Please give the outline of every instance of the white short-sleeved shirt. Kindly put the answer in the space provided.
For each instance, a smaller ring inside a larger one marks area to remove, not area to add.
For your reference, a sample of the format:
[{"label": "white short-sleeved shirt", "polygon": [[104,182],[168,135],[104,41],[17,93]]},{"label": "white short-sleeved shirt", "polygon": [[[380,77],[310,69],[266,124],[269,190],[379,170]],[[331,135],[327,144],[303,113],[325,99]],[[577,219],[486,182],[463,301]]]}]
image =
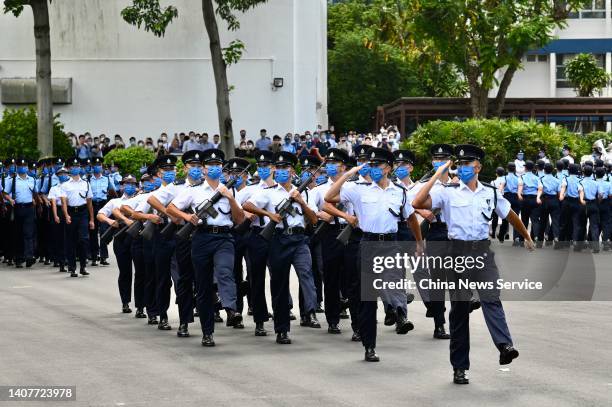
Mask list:
[{"label": "white short-sleeved shirt", "polygon": [[66,197],[66,195],[63,191],[60,184],[53,186],[49,191],[47,198],[51,201],[55,200],[56,205],[59,206],[61,205],[61,197]]},{"label": "white short-sleeved shirt", "polygon": [[[415,198],[417,194],[423,187],[426,184],[422,182],[415,182],[412,186],[408,191],[408,202],[412,203]],[[445,188],[443,183],[439,180],[436,180],[431,190],[434,193]],[[440,220],[445,223],[446,221],[444,210],[440,209]],[[434,223],[438,222],[437,217],[429,223]]]},{"label": "white short-sleeved shirt", "polygon": [[[176,198],[184,189],[192,184],[187,179],[185,182],[180,184],[172,183],[165,185],[152,192],[150,196],[152,196],[159,200],[163,206],[168,206],[172,200]],[[151,206],[145,201],[142,206],[142,212],[148,212]]]},{"label": "white short-sleeved shirt", "polygon": [[[458,185],[452,184],[436,191],[430,191],[432,203],[432,209],[440,208],[444,213],[448,229],[448,238],[467,241],[487,240],[489,235],[489,220],[494,210],[501,219],[505,219],[511,208],[509,203],[493,186],[486,186],[479,182],[475,191],[470,190],[461,180]],[[495,195],[497,191],[497,204],[495,207]]]},{"label": "white short-sleeved shirt", "polygon": [[377,183],[358,183],[345,183],[340,190],[340,200],[343,202],[347,201],[351,203],[359,222],[359,227],[365,232],[382,234],[397,233],[400,211],[404,220],[414,213],[414,209],[408,200],[406,189],[390,182],[386,189],[382,189]]},{"label": "white short-sleeved shirt", "polygon": [[129,206],[132,210],[136,211],[140,211],[137,209],[147,202],[147,200],[151,194],[151,192],[147,193],[140,193],[130,198],[125,200],[122,204],[123,205]]},{"label": "white short-sleeved shirt", "polygon": [[[201,204],[213,197],[217,190],[211,187],[207,180],[201,184],[196,186],[190,186],[183,189],[176,198],[172,199],[172,204],[181,210],[185,210],[187,207],[191,207],[194,213],[196,213]],[[231,215],[231,209],[229,201],[225,196],[212,206],[217,210],[218,214],[216,218],[210,217],[206,218],[206,224],[210,226],[233,226],[233,221]]]},{"label": "white short-sleeved shirt", "polygon": [[[247,202],[251,203],[257,207],[272,213],[276,213],[276,207],[284,200],[289,198],[289,193],[284,187],[279,184],[275,184],[267,188],[262,189],[250,197]],[[286,219],[288,227],[306,227],[306,223],[301,206],[295,202],[291,205],[296,209],[296,216],[288,215]],[[310,209],[316,212],[317,208],[312,195],[308,190],[301,193],[304,200]],[[280,224],[276,227],[280,229],[284,228],[284,224]],[[292,187],[291,192],[297,188]]]},{"label": "white short-sleeved shirt", "polygon": [[102,213],[104,215],[109,218],[113,216],[113,210],[121,207],[127,201],[130,199],[124,194],[122,197],[109,200],[98,212],[98,213]]},{"label": "white short-sleeved shirt", "polygon": [[[247,186],[236,193],[235,198],[241,206],[255,194],[269,186],[264,181],[260,181],[259,183]],[[262,217],[256,216],[256,218],[252,220],[251,225],[253,227],[264,227],[269,221],[269,217]]]},{"label": "white short-sleeved shirt", "polygon": [[90,187],[88,182],[84,180],[80,179],[76,181],[71,178],[71,179],[60,185],[65,196],[67,199],[68,206],[72,207],[76,207],[81,206],[86,204],[88,198],[91,199],[93,195]]},{"label": "white short-sleeved shirt", "polygon": [[[327,182],[317,186],[310,191],[313,196],[314,201],[319,211],[322,211],[325,203],[326,203],[324,199],[325,196],[333,184],[334,183],[330,177]],[[343,201],[345,202],[340,202],[345,206],[341,210],[351,215],[355,214],[352,204],[348,201]],[[347,224],[346,220],[343,218],[338,218],[338,222],[341,224]]]}]

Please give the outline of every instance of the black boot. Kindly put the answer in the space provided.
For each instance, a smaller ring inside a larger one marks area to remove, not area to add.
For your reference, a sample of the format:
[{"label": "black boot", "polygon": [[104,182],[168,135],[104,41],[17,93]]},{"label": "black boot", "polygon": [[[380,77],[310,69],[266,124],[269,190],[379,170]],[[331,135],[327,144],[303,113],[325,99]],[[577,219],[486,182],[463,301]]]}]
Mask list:
[{"label": "black boot", "polygon": [[367,348],[366,347],[364,360],[370,362],[378,362],[381,360],[380,359],[376,352],[374,348]]},{"label": "black boot", "polygon": [[226,309],[227,317],[227,319],[226,326],[230,327],[234,327],[238,324],[242,324],[242,315],[230,309]]},{"label": "black boot", "polygon": [[395,312],[392,308],[393,307],[389,307],[386,309],[386,313],[384,321],[384,325],[387,326],[391,326],[395,324],[397,319]]},{"label": "black boot", "polygon": [[502,344],[498,346],[500,352],[499,363],[501,365],[506,365],[511,363],[513,359],[518,358],[519,354],[518,350],[515,349],[512,345],[508,344]]},{"label": "black boot", "polygon": [[433,338],[438,339],[450,339],[450,335],[445,331],[445,329],[444,325],[440,325],[435,327],[433,335]]},{"label": "black boot", "polygon": [[281,332],[277,334],[276,341],[277,344],[291,344],[291,340],[288,336],[287,332]]},{"label": "black boot", "polygon": [[341,331],[338,325],[339,324],[329,324],[328,329],[328,333],[333,334],[341,334]]},{"label": "black boot", "polygon": [[469,380],[466,373],[464,369],[454,369],[453,382],[456,384],[469,384]]},{"label": "black boot", "polygon": [[203,335],[202,342],[201,340],[202,346],[209,347],[214,347],[215,345],[214,339],[212,334],[208,335]]},{"label": "black boot", "polygon": [[168,322],[167,318],[161,318],[159,323],[158,325],[158,329],[161,330],[170,330],[172,329]]},{"label": "black boot", "polygon": [[354,330],[351,339],[351,341],[356,342],[361,342],[361,338],[360,334],[358,330]]},{"label": "black boot", "polygon": [[400,308],[399,307],[397,311],[396,328],[396,333],[399,334],[403,335],[414,329],[414,326],[412,322],[407,320],[406,316],[404,315],[404,311]]},{"label": "black boot", "polygon": [[264,323],[262,322],[258,323],[256,323],[255,332],[255,336],[267,336],[267,332],[264,327]]},{"label": "black boot", "polygon": [[158,316],[150,316],[149,315],[147,324],[150,325],[158,325],[159,323],[157,317]]},{"label": "black boot", "polygon": [[132,310],[129,306],[129,304],[125,303],[127,304],[123,304],[122,311],[122,313],[131,313],[132,311]]},{"label": "black boot", "polygon": [[145,313],[144,312],[143,308],[137,308],[137,310],[135,314],[135,318],[142,319],[147,317]]},{"label": "black boot", "polygon": [[177,336],[180,337],[189,337],[190,335],[188,329],[188,324],[186,323],[182,324],[180,324],[177,332]]}]

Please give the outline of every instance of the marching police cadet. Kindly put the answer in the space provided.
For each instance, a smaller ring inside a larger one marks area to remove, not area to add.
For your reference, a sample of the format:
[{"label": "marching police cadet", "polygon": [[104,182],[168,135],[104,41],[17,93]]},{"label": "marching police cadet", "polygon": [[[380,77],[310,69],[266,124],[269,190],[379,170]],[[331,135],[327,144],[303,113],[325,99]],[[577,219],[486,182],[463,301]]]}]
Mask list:
[{"label": "marching police cadet", "polygon": [[[203,333],[202,346],[215,346],[213,335],[214,331],[215,296],[213,286],[216,277],[222,304],[227,313],[227,326],[233,326],[242,322],[242,315],[236,312],[236,289],[233,276],[234,244],[230,231],[234,223],[239,225],[244,219],[244,213],[232,193],[219,181],[222,171],[224,153],[217,148],[195,153],[205,166],[205,180],[201,184],[184,189],[172,202],[167,209],[169,216],[178,217],[197,226],[192,238],[192,259],[196,284],[198,310]],[[218,191],[223,197],[212,206],[218,213],[216,217],[211,217],[201,220],[197,215],[197,210],[217,193]],[[195,181],[202,178],[202,168],[192,167],[189,174]],[[183,211],[190,206],[194,213],[190,214]]]},{"label": "marching police cadet", "polygon": [[[278,183],[255,194],[244,203],[245,210],[261,217],[267,217],[276,222],[276,228],[270,243],[269,252],[269,261],[274,319],[274,328],[277,335],[276,340],[277,344],[290,344],[291,340],[288,335],[290,328],[290,311],[289,276],[291,264],[296,269],[303,293],[305,303],[303,307],[306,314],[299,325],[320,328],[315,312],[317,307],[316,294],[312,272],[312,260],[305,231],[307,222],[313,225],[317,223],[316,208],[312,195],[307,190],[300,193],[291,183],[291,179],[295,172],[294,168],[297,163],[297,158],[294,154],[287,152],[280,152],[275,155],[274,168],[274,180]],[[276,212],[276,208],[288,199],[295,212],[283,217]]]},{"label": "marching police cadet", "polygon": [[[500,276],[492,254],[489,249],[490,243],[488,239],[489,223],[492,212],[496,211],[499,217],[507,220],[525,238],[525,247],[529,250],[533,250],[534,246],[528,232],[519,218],[511,209],[510,204],[506,199],[498,195],[495,187],[481,183],[478,179],[478,174],[481,170],[484,151],[477,146],[469,145],[456,145],[455,154],[458,160],[458,175],[461,181],[457,184],[448,184],[446,188],[438,191],[432,191],[432,187],[441,174],[453,164],[449,161],[437,170],[435,174],[418,193],[413,202],[414,207],[425,208],[440,208],[444,210],[452,252],[456,256],[483,255],[485,266],[473,277],[495,282]],[[469,355],[469,318],[471,291],[452,289],[451,294],[450,329],[451,333],[450,358],[454,370],[453,381],[457,384],[468,384],[469,380],[465,372],[470,368]],[[499,290],[479,290],[485,321],[500,353],[499,363],[503,365],[511,363],[519,355],[512,342],[499,296]],[[449,268],[449,282],[471,277],[468,271],[460,274]]]},{"label": "marching police cadet", "polygon": [[[4,206],[4,224],[2,230],[5,230],[9,232],[0,234],[3,238],[3,246],[4,258],[3,262],[10,266],[12,266],[15,259],[16,243],[14,239],[10,236],[18,236],[14,220],[15,214],[15,209],[6,195],[2,194]],[[5,174],[2,186],[4,192],[8,189],[8,185],[13,183],[16,176],[16,162],[15,158],[5,160]]]},{"label": "marching police cadet", "polygon": [[[131,238],[127,233],[123,233],[113,239],[113,248],[117,261],[117,265],[119,269],[118,286],[122,307],[122,313],[131,313],[130,303],[132,296],[132,262],[134,262],[134,295],[135,305],[137,309],[135,316],[137,318],[145,318],[144,307],[147,306],[147,312],[153,311],[146,302],[144,290],[144,267],[141,260],[133,259],[132,254],[132,249]],[[137,181],[135,177],[131,175],[127,175],[122,180],[120,184],[120,190],[123,194],[118,198],[109,200],[98,212],[96,217],[101,224],[104,223],[110,227],[117,229],[121,227],[119,220],[115,217],[115,213],[119,213],[119,208],[135,195],[137,191]]]},{"label": "marching police cadet", "polygon": [[580,179],[578,175],[579,168],[579,164],[570,164],[568,167],[568,176],[562,182],[559,198],[561,202],[561,217],[560,240],[563,247],[569,247],[571,239],[575,245],[574,250],[578,251],[582,250],[583,239],[581,235],[583,215],[580,207],[579,198],[579,189]]},{"label": "marching police cadet", "polygon": [[598,205],[600,217],[601,229],[603,246],[603,250],[606,251],[610,250],[611,246],[612,221],[611,214],[611,205],[612,199],[609,198],[612,194],[612,180],[606,180],[606,171],[605,167],[599,167],[594,170],[598,187]]},{"label": "marching police cadet", "polygon": [[[3,193],[1,192],[5,189],[6,180],[8,177],[8,169],[5,164],[1,159],[0,162],[0,230],[5,231],[10,231],[10,226],[8,214],[7,203]],[[2,263],[8,263],[8,252],[7,245],[8,241],[7,237],[8,233],[2,233],[0,236],[0,255],[3,259]]]},{"label": "marching police cadet", "polygon": [[90,273],[86,271],[87,259],[87,254],[89,243],[89,230],[94,228],[92,197],[92,192],[89,183],[81,178],[81,167],[78,158],[73,158],[68,163],[71,179],[62,185],[62,205],[63,211],[66,221],[66,248],[68,268],[71,273],[71,277],[79,277],[76,273],[76,258],[78,255],[80,266],[80,274],[86,276]]},{"label": "marching police cadet", "polygon": [[99,240],[100,235],[106,231],[107,227],[107,223],[99,223],[96,216],[99,210],[108,202],[109,196],[115,196],[115,186],[109,177],[103,175],[103,163],[101,158],[97,157],[93,159],[92,175],[89,179],[93,197],[92,203],[95,217],[96,217],[94,230],[90,230],[90,248],[91,266],[97,266],[97,260],[102,265],[108,265],[108,250],[105,244]]},{"label": "marching police cadet", "polygon": [[586,164],[583,168],[584,177],[580,182],[578,186],[580,204],[586,208],[586,216],[589,223],[589,233],[591,244],[592,253],[599,253],[600,249],[599,243],[601,230],[600,217],[598,201],[599,184],[593,177],[593,167]]},{"label": "marching police cadet", "polygon": [[[345,183],[348,179],[358,172],[361,167],[355,167],[344,174],[332,185],[325,196],[325,200],[330,203],[347,202],[351,203],[356,214],[360,227],[363,232],[362,245],[369,241],[397,241],[397,235],[398,219],[405,219],[415,237],[418,251],[422,252],[422,241],[420,227],[413,208],[407,200],[407,191],[402,187],[391,182],[388,177],[392,173],[394,157],[390,151],[379,148],[373,148],[368,151],[371,183]],[[360,334],[365,351],[365,361],[378,362],[379,358],[375,351],[376,345],[376,319],[377,301],[361,301],[359,318],[360,322]],[[405,319],[404,310],[398,307],[396,311],[403,328],[409,328],[404,333],[413,328],[413,324]]]},{"label": "marching police cadet", "polygon": [[51,206],[51,211],[53,218],[53,222],[50,235],[51,241],[52,259],[54,263],[54,267],[59,267],[59,272],[66,272],[65,266],[66,264],[65,236],[66,223],[64,215],[61,210],[63,193],[61,185],[69,180],[68,170],[65,168],[61,168],[54,173],[58,178],[59,183],[51,188],[48,194],[47,198]]},{"label": "marching police cadet", "polygon": [[552,174],[553,170],[552,164],[548,163],[544,167],[545,174],[540,180],[542,188],[538,189],[537,198],[538,205],[541,205],[541,212],[540,217],[541,221],[541,225],[537,239],[536,247],[542,247],[542,243],[544,239],[545,228],[542,226],[550,220],[550,230],[553,238],[555,250],[559,248],[560,224],[560,218],[561,208],[559,200],[559,194],[561,190],[561,180],[556,177]]},{"label": "marching police cadet", "polygon": [[[251,302],[251,308],[255,325],[255,336],[266,336],[267,332],[263,324],[269,320],[269,316],[265,293],[266,268],[269,254],[270,243],[264,238],[260,234],[269,221],[268,217],[258,215],[245,210],[245,216],[250,222],[250,230],[247,235],[247,253],[249,260],[249,278]],[[274,153],[266,150],[256,152],[255,157],[257,165],[257,174],[260,180],[258,183],[249,185],[236,194],[236,200],[244,208],[245,202],[258,192],[274,185],[271,166],[274,161]]]},{"label": "marching police cadet", "polygon": [[[518,198],[519,179],[515,162],[509,162],[507,166],[507,174],[505,177],[505,185],[503,197],[509,201],[511,205],[511,208],[518,216],[521,212],[522,203]],[[506,219],[503,218],[498,237],[500,242],[503,243],[508,232],[508,223]],[[521,246],[521,235],[515,230],[513,230],[513,246]]]},{"label": "marching police cadet", "polygon": [[[521,218],[526,229],[528,228],[531,220],[531,235],[537,239],[539,235],[540,221],[540,206],[536,200],[539,191],[541,194],[542,184],[539,177],[534,173],[535,169],[533,161],[528,160],[525,164],[525,172],[519,179],[518,190],[517,194],[518,198],[522,203],[521,210]],[[539,246],[542,247],[542,242],[538,241]]]},{"label": "marching police cadet", "polygon": [[[173,199],[177,197],[183,190],[195,184],[199,181],[190,176],[192,167],[199,170],[201,175],[201,161],[198,149],[185,152],[181,159],[185,167],[186,180],[176,180],[176,156],[166,155],[158,158],[155,163],[158,169],[158,175],[162,181],[162,187],[152,193],[147,201],[157,212],[162,217],[160,226],[167,226],[169,222],[179,224],[181,219],[170,216],[167,211],[167,207]],[[165,247],[174,243],[175,247],[173,262],[178,266],[178,275],[174,276],[176,300],[179,312],[179,327],[177,333],[177,337],[189,337],[188,324],[194,322],[194,305],[193,290],[194,274],[191,256],[191,244],[189,240],[176,238],[174,235],[166,241],[167,238],[156,232],[154,247]],[[160,289],[160,294],[166,292]],[[169,274],[166,278],[170,278]],[[163,283],[160,287],[164,287]]]},{"label": "marching police cadet", "polygon": [[[492,185],[498,189],[499,193],[503,195],[503,192],[505,188],[505,171],[503,167],[496,167],[496,179],[491,182]],[[499,218],[495,212],[493,212],[493,216],[491,224],[491,231],[490,236],[493,240],[496,236],[497,228],[499,222]]]},{"label": "marching police cadet", "polygon": [[51,208],[51,204],[47,198],[47,196],[53,184],[52,181],[53,174],[52,167],[54,158],[46,158],[38,160],[38,166],[40,169],[40,176],[37,180],[38,188],[39,215],[37,225],[37,230],[38,254],[44,264],[47,265],[51,264],[52,250],[53,242],[50,240],[51,236],[51,229],[54,223],[52,217]]},{"label": "marching police cadet", "polygon": [[31,267],[36,261],[34,254],[35,212],[35,199],[38,192],[38,187],[33,177],[28,175],[28,161],[24,158],[20,158],[15,161],[16,173],[8,182],[3,192],[4,196],[12,207],[14,212],[14,228],[16,233],[11,235],[17,237],[16,245],[14,254],[15,264],[17,268],[22,268],[24,260],[26,263],[26,267]]}]

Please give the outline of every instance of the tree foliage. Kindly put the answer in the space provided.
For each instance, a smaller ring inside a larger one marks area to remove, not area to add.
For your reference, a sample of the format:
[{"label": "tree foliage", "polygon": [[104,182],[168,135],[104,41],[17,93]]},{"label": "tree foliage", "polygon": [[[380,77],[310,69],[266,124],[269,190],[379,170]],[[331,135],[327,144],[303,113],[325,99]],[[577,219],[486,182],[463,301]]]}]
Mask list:
[{"label": "tree foliage", "polygon": [[119,166],[122,174],[131,174],[140,179],[140,171],[141,167],[152,164],[155,159],[154,153],[142,147],[135,146],[125,149],[114,149],[105,155],[104,162],[107,165],[115,164]]},{"label": "tree foliage", "polygon": [[[0,121],[0,157],[24,157],[33,160],[40,158],[40,153],[37,148],[37,116],[35,107],[20,109],[6,109],[3,113],[2,121]],[[55,117],[53,125],[53,136],[54,156],[63,157],[69,157],[75,154],[71,146],[69,141],[64,132],[64,126],[59,120],[59,113]]]},{"label": "tree foliage", "polygon": [[596,60],[593,55],[581,53],[567,63],[565,67],[565,72],[568,79],[573,85],[579,97],[593,97],[595,92],[599,92],[607,85],[610,80],[610,76],[603,68],[599,67]]}]

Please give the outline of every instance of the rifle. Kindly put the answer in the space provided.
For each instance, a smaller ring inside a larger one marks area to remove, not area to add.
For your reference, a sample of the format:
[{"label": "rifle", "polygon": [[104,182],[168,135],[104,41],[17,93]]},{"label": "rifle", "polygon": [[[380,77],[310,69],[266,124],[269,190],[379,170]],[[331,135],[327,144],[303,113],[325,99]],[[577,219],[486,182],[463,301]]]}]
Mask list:
[{"label": "rifle", "polygon": [[170,239],[175,235],[178,225],[173,222],[169,222],[160,232],[160,234],[164,239],[168,240]]},{"label": "rifle", "polygon": [[139,220],[134,220],[132,224],[128,227],[125,233],[126,233],[131,237],[134,239],[138,238],[140,234],[143,229],[143,223]]},{"label": "rifle", "polygon": [[249,219],[245,219],[242,223],[234,227],[234,232],[237,234],[242,236],[248,232],[252,223],[253,222]]},{"label": "rifle", "polygon": [[[276,213],[280,215],[283,220],[289,215],[296,216],[297,214],[293,206],[294,200],[291,198],[286,198],[277,205],[275,209]],[[271,239],[276,227],[277,223],[271,219],[268,223],[260,233],[260,236],[269,241]],[[321,164],[315,171],[311,172],[309,177],[301,183],[297,189],[300,194],[307,189],[309,185],[315,177],[315,175],[325,164]]]},{"label": "rifle", "polygon": [[114,227],[109,226],[105,232],[100,236],[100,240],[103,244],[107,245],[112,241],[114,237],[116,237],[120,236],[120,231],[122,235],[127,229],[127,225],[124,225],[123,227],[119,229]]},{"label": "rifle", "polygon": [[[314,240],[318,238],[318,236],[328,229],[329,223],[324,221],[321,221],[313,233],[312,238]],[[338,210],[343,211],[345,208],[343,204],[339,203],[336,207]]]},{"label": "rifle", "polygon": [[[204,221],[208,217],[216,218],[218,215],[218,211],[213,207],[222,197],[221,192],[217,191],[210,199],[203,202],[197,210],[196,215],[200,220]],[[197,227],[188,221],[176,234],[177,237],[187,240],[196,228]],[[237,178],[241,177],[248,172],[252,165],[250,164],[236,177],[229,180],[226,185],[226,188],[231,189],[235,185]]]},{"label": "rifle", "polygon": [[342,232],[338,235],[336,239],[344,245],[346,246],[348,243],[354,229],[354,227],[349,223],[347,223],[346,226]]}]

